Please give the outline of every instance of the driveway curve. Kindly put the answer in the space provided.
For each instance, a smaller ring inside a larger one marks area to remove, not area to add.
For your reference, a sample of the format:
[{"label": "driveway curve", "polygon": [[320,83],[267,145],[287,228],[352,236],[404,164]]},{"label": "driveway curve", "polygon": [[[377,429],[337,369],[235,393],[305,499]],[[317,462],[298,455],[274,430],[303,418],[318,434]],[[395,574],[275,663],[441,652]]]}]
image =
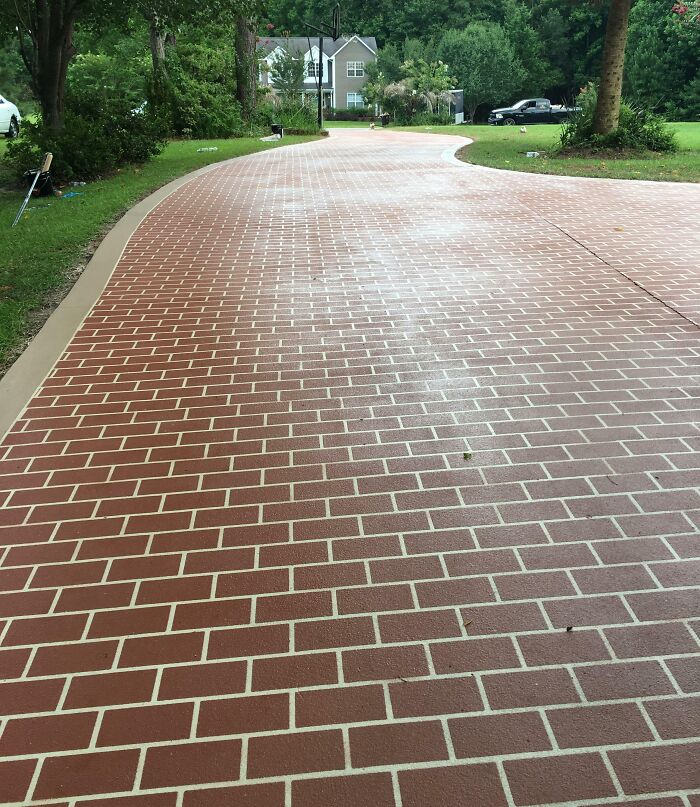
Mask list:
[{"label": "driveway curve", "polygon": [[336,130],[329,140],[240,158],[190,180],[158,205],[135,230],[101,296],[0,447],[0,803],[100,807],[525,807],[529,805],[700,806],[699,479],[697,379],[700,256],[698,187],[522,175],[454,164],[455,138],[384,131]]}]

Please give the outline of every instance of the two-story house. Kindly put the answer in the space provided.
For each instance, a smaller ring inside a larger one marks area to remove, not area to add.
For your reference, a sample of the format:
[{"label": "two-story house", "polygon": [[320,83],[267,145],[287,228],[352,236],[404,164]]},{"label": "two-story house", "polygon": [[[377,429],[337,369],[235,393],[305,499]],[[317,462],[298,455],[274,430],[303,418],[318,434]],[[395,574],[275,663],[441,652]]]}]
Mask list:
[{"label": "two-story house", "polygon": [[[335,42],[328,38],[323,43],[323,89],[324,104],[327,108],[346,109],[361,108],[365,106],[362,90],[367,80],[366,65],[376,60],[377,46],[375,38],[353,35],[340,38]],[[318,94],[319,57],[318,38],[297,37],[281,38],[271,38],[260,43],[263,54],[260,64],[260,83],[264,86],[271,86],[270,71],[276,58],[284,52],[290,52],[304,59],[305,68],[303,86],[299,91],[303,94]]]}]

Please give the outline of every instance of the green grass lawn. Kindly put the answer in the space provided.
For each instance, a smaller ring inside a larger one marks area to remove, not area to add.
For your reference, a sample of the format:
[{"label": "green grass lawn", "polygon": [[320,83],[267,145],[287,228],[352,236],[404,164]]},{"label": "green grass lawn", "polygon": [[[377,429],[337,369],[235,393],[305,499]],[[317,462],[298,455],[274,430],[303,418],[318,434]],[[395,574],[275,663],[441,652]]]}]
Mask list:
[{"label": "green grass lawn", "polygon": [[[672,127],[677,131],[679,147],[677,152],[666,155],[651,154],[643,157],[604,159],[593,157],[567,157],[547,156],[556,146],[561,128],[554,125],[529,126],[525,134],[520,133],[519,127],[464,126],[432,127],[412,127],[411,131],[419,131],[461,135],[473,138],[475,142],[461,152],[460,157],[467,162],[497,168],[538,173],[611,178],[700,182],[700,123],[672,123]],[[545,152],[544,156],[529,158],[524,155],[528,151]]]},{"label": "green grass lawn", "polygon": [[[16,357],[56,300],[78,278],[75,272],[112,224],[137,201],[173,179],[211,163],[276,147],[305,141],[310,138],[289,136],[280,142],[263,143],[254,138],[208,141],[179,141],[170,143],[162,154],[141,167],[131,167],[110,178],[73,189],[84,194],[71,199],[49,198],[31,200],[28,211],[13,230],[11,225],[24,196],[23,192],[2,187],[2,179],[7,180],[7,173],[0,180],[0,375]],[[198,153],[196,148],[218,146],[218,152]],[[4,140],[0,140],[0,155],[5,149]]]}]

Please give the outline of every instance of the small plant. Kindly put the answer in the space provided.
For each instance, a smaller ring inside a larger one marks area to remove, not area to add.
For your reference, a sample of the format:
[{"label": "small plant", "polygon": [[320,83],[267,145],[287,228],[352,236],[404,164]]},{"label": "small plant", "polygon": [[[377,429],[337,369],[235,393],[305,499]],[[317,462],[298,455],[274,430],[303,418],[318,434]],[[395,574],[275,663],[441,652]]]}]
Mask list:
[{"label": "small plant", "polygon": [[607,135],[599,135],[594,132],[594,118],[597,100],[596,86],[590,83],[580,91],[576,104],[581,108],[563,125],[560,140],[561,150],[589,149],[596,150],[673,152],[678,148],[675,133],[668,127],[663,119],[648,110],[633,106],[623,101],[621,105],[618,129]]}]

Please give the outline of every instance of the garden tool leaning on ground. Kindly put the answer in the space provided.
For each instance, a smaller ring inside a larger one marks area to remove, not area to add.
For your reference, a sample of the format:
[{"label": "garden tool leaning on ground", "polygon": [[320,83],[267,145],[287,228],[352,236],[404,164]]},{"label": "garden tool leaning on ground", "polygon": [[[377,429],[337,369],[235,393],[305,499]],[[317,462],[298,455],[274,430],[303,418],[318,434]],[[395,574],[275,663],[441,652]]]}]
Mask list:
[{"label": "garden tool leaning on ground", "polygon": [[33,181],[20,209],[17,214],[13,223],[12,227],[16,226],[25,210],[38,182],[39,182],[41,178],[44,183],[48,180],[48,173],[52,162],[53,156],[51,153],[47,153],[44,158],[41,168],[35,170]]}]

